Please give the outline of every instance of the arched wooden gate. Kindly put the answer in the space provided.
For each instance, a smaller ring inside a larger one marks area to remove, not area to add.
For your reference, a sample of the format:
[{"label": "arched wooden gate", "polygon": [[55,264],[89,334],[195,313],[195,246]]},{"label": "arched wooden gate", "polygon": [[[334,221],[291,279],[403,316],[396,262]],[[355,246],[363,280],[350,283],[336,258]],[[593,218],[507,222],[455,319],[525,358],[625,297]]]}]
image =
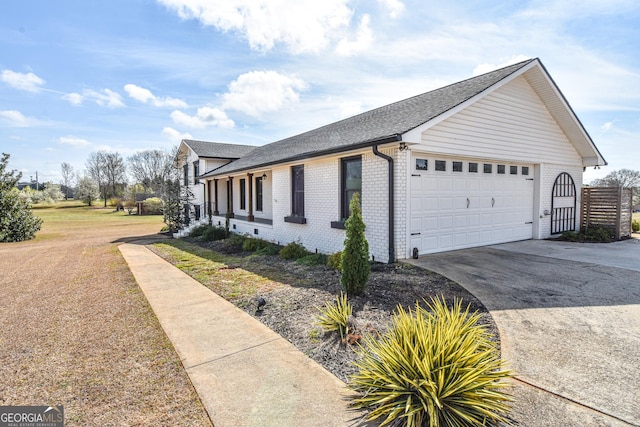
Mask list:
[{"label": "arched wooden gate", "polygon": [[571,175],[566,172],[559,174],[554,183],[552,191],[551,220],[551,234],[558,234],[567,231],[574,231],[576,228],[576,202],[577,198],[575,184]]}]

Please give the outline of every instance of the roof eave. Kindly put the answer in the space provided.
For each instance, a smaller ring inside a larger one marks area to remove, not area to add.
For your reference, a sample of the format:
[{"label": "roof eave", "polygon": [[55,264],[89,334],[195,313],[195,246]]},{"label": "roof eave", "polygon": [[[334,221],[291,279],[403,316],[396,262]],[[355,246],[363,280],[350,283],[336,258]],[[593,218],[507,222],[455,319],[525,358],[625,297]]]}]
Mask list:
[{"label": "roof eave", "polygon": [[352,151],[377,145],[385,144],[402,141],[402,134],[391,135],[346,146],[313,152],[308,152],[275,161],[256,164],[242,168],[228,170],[221,173],[215,173],[217,169],[209,172],[201,176],[201,178],[208,178],[216,176],[224,176],[231,175],[246,171],[269,167],[280,164],[284,164],[298,161],[345,152]]}]

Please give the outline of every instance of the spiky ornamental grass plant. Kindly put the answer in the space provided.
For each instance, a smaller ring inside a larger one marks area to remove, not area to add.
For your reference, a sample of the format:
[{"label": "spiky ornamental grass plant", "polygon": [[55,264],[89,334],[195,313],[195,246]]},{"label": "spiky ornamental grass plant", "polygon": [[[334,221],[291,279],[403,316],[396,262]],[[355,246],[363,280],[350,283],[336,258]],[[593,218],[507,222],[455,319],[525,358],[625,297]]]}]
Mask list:
[{"label": "spiky ornamental grass plant", "polygon": [[326,302],[324,308],[317,307],[320,313],[317,322],[326,332],[337,331],[340,333],[341,339],[344,339],[348,331],[348,320],[351,315],[353,310],[352,306],[347,299],[347,295],[341,292],[340,294],[333,303]]},{"label": "spiky ornamental grass plant", "polygon": [[341,270],[342,272],[340,280],[342,286],[348,295],[361,295],[365,290],[370,273],[369,248],[365,235],[365,225],[362,218],[360,204],[359,193],[355,193],[352,198],[350,204],[350,215],[345,224],[346,234],[341,260]]},{"label": "spiky ornamental grass plant", "polygon": [[450,310],[443,299],[433,299],[426,310],[417,303],[415,309],[406,311],[401,306],[393,317],[391,328],[377,340],[372,337],[364,337],[362,358],[355,363],[359,371],[350,378],[349,387],[357,393],[352,399],[355,407],[369,409],[368,420],[384,419],[383,425],[416,427],[467,426],[490,425],[505,422],[511,398],[503,391],[506,384],[502,380],[511,376],[511,372],[506,370],[496,348],[484,326],[478,324],[479,313],[469,314],[469,307],[462,311],[460,299],[456,301]]}]

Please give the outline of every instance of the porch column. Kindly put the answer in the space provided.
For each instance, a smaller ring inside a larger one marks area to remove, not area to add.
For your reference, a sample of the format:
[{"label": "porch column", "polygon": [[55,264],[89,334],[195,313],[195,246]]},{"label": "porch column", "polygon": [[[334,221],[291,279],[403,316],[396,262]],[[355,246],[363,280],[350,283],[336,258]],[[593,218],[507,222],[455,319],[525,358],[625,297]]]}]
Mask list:
[{"label": "porch column", "polygon": [[233,177],[228,177],[228,192],[227,190],[228,198],[228,202],[227,206],[228,206],[227,216],[230,218],[234,218],[233,201]]},{"label": "porch column", "polygon": [[215,216],[219,216],[219,212],[218,195],[218,180],[217,178],[213,180],[214,182],[214,208],[213,215]]},{"label": "porch column", "polygon": [[212,215],[211,188],[211,181],[207,179],[206,184],[207,182],[206,189],[206,213],[209,220],[209,224],[213,223],[212,222]]},{"label": "porch column", "polygon": [[248,221],[254,221],[253,208],[253,173],[247,173],[248,181],[249,185],[248,186]]}]

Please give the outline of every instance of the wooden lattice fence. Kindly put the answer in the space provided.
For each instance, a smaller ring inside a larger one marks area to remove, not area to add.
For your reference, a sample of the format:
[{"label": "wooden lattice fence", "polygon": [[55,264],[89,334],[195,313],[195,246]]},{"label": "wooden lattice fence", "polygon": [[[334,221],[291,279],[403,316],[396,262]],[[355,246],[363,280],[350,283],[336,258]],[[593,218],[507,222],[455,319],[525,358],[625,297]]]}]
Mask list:
[{"label": "wooden lattice fence", "polygon": [[632,201],[633,191],[631,188],[613,187],[584,187],[582,191],[581,216],[581,227],[586,228],[593,225],[598,225],[608,227],[615,231],[616,239],[630,236],[632,232],[631,224],[632,220]]}]

